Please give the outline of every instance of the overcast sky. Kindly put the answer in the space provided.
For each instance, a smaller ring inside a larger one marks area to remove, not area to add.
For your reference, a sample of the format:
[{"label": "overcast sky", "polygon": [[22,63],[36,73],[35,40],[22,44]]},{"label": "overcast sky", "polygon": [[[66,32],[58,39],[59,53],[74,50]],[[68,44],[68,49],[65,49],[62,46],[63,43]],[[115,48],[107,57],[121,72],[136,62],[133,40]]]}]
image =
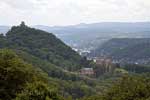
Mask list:
[{"label": "overcast sky", "polygon": [[127,22],[146,21],[150,21],[150,0],[0,0],[0,25],[12,25],[19,24],[22,20],[26,22],[27,24],[32,25],[47,25],[51,26],[56,25],[70,25],[82,23],[86,23],[105,22],[113,21],[122,22]]}]

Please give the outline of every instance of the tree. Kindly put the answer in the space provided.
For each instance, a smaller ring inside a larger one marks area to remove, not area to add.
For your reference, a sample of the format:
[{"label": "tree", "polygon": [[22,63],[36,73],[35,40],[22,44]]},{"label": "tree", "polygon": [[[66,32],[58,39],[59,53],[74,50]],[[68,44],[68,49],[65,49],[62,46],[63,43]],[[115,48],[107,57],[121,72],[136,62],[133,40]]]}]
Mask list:
[{"label": "tree", "polygon": [[4,50],[0,50],[0,96],[1,100],[10,100],[14,99],[19,100],[56,100],[63,100],[63,98],[59,96],[57,91],[52,91],[56,88],[46,82],[48,82],[44,76],[41,75],[43,74],[39,72],[34,69],[33,70],[33,66],[27,63],[26,63],[22,60],[13,52],[11,50],[3,49]]},{"label": "tree", "polygon": [[82,99],[85,100],[150,100],[150,74],[146,74],[144,75],[130,76],[126,75],[121,78],[123,79],[118,80],[118,82],[111,88],[107,90],[108,91],[100,95],[93,96],[86,98]]}]

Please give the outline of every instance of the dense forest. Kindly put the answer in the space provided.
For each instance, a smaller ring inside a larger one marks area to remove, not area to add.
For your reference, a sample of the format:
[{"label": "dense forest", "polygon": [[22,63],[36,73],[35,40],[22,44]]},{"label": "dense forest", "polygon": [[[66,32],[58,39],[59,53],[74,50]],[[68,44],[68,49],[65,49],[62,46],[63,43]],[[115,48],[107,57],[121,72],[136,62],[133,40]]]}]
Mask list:
[{"label": "dense forest", "polygon": [[[91,61],[87,61],[85,57],[83,58],[74,51],[55,36],[51,33],[49,33],[26,26],[23,21],[20,26],[13,26],[8,32],[5,36],[0,34],[0,96],[0,100],[150,100],[150,77],[149,70],[146,70],[147,66],[143,66],[139,67],[137,66],[132,68],[127,66],[121,67],[117,67],[113,72],[109,73],[99,76],[83,76],[78,73],[81,68],[87,67],[96,68],[97,66]],[[129,66],[134,66],[133,64]]]},{"label": "dense forest", "polygon": [[106,56],[112,57],[112,58],[121,62],[130,63],[136,63],[134,62],[145,64],[143,63],[147,64],[145,63],[150,63],[149,61],[150,55],[149,51],[150,49],[150,39],[148,38],[113,38],[99,46],[96,50],[92,52],[92,55],[97,56],[105,55]]}]

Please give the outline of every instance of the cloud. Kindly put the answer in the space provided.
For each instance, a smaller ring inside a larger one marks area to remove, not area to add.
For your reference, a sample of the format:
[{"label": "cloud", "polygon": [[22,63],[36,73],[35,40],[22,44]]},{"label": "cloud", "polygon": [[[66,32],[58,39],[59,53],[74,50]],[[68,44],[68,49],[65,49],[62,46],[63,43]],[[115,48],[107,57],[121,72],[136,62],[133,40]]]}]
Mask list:
[{"label": "cloud", "polygon": [[149,11],[150,7],[150,1],[148,0],[12,0],[0,0],[0,12],[2,15],[0,16],[0,20],[1,24],[16,24],[23,20],[32,25],[34,24],[55,25],[66,25],[70,24],[87,23],[97,22],[104,21],[149,21],[150,19],[150,15]]}]

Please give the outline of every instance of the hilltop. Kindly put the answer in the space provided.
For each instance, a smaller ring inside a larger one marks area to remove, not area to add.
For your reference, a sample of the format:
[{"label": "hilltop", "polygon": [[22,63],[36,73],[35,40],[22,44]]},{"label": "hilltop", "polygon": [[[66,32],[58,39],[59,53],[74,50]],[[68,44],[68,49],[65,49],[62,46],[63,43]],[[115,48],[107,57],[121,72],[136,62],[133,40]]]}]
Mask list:
[{"label": "hilltop", "polygon": [[12,49],[19,50],[26,52],[35,56],[43,60],[49,61],[49,62],[66,70],[74,71],[79,69],[82,67],[87,67],[82,63],[89,63],[85,60],[78,54],[65,44],[59,39],[54,35],[51,33],[50,33],[40,30],[28,27],[23,23],[19,26],[13,26],[6,34],[6,36],[1,36],[0,38],[1,42],[0,44],[1,48],[8,48]]}]

